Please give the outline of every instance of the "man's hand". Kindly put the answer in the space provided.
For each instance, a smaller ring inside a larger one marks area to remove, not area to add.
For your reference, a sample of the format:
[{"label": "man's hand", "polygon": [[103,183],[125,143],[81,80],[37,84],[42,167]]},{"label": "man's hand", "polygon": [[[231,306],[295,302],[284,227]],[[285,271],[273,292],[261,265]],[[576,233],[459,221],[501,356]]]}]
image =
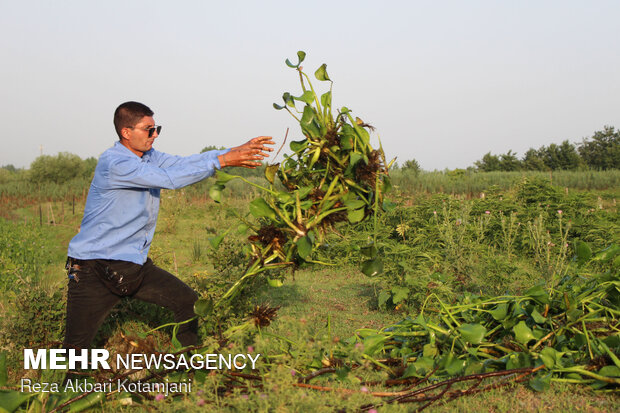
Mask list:
[{"label": "man's hand", "polygon": [[223,155],[219,155],[218,158],[221,168],[226,167],[239,166],[254,169],[258,166],[262,166],[260,161],[269,156],[265,151],[272,153],[273,149],[264,145],[274,145],[275,143],[270,136],[261,136],[252,139],[246,143],[237,147],[231,148],[230,151]]}]

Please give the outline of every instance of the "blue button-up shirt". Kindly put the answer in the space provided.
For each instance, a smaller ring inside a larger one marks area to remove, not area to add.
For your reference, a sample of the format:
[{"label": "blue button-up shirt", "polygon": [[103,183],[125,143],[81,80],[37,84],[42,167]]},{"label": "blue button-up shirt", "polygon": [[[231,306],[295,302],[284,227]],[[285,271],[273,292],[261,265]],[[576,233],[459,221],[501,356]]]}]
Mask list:
[{"label": "blue button-up shirt", "polygon": [[173,156],[151,149],[140,158],[118,141],[114,146],[103,153],[99,159],[89,191],[80,231],[69,243],[68,256],[78,259],[106,259],[130,261],[141,265],[146,262],[149,249],[154,235],[159,206],[161,188],[177,189],[197,182],[214,174],[215,170],[221,168],[217,157],[229,150],[211,151],[185,157]]}]

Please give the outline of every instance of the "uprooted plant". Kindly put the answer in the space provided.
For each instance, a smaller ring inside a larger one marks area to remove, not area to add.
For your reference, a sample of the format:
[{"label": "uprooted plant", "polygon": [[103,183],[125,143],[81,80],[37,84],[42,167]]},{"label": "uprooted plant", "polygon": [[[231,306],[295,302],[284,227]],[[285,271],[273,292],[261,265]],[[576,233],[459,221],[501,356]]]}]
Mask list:
[{"label": "uprooted plant", "polygon": [[[339,222],[357,223],[378,212],[383,206],[383,195],[390,187],[386,159],[380,143],[377,149],[371,145],[369,132],[373,127],[353,115],[347,107],[342,107],[335,115],[332,105],[332,81],[328,76],[325,63],[314,73],[316,79],[330,84],[329,90],[319,96],[301,65],[306,53],[299,51],[297,64],[286,61],[287,65],[298,72],[302,93],[298,97],[284,92],[282,105],[274,104],[275,109],[288,111],[299,123],[304,139],[290,142],[291,155],[284,155],[283,163],[268,165],[265,171],[266,185],[262,186],[244,178],[218,171],[216,183],[209,189],[210,196],[217,202],[223,202],[222,195],[226,183],[234,179],[240,179],[258,188],[263,195],[250,203],[250,214],[254,219],[238,215],[245,227],[253,233],[248,238],[251,250],[248,266],[244,274],[221,298],[217,304],[221,305],[234,299],[248,279],[267,270],[288,267],[294,269],[305,263],[329,264],[315,260],[315,251],[324,241],[326,230]],[[364,251],[369,258],[363,265],[361,270],[368,274],[381,272],[382,265],[372,244]],[[204,315],[204,309],[212,309],[212,305],[198,303],[198,315]],[[218,246],[224,234],[211,241],[214,247]],[[281,280],[270,280],[271,285],[281,285]]]}]

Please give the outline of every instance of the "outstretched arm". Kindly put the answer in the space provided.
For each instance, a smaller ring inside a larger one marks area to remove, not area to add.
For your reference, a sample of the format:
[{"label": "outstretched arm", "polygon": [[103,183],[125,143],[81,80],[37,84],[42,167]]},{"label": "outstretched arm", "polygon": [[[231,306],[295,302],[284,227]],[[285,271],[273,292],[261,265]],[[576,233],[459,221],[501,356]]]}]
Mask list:
[{"label": "outstretched arm", "polygon": [[274,150],[266,145],[272,145],[275,143],[270,136],[261,136],[252,139],[246,143],[237,147],[231,148],[230,152],[217,156],[221,167],[226,167],[239,166],[254,169],[258,166],[261,166],[261,162],[259,162],[270,155],[264,151],[271,152]]}]

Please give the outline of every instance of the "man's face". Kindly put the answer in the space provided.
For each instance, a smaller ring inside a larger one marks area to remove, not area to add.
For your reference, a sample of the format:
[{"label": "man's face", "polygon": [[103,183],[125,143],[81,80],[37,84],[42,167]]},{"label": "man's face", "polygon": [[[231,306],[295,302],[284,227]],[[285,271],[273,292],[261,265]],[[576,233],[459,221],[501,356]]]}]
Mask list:
[{"label": "man's face", "polygon": [[155,127],[155,123],[152,116],[145,116],[132,128],[123,128],[122,133],[123,138],[120,142],[139,157],[142,157],[144,153],[151,149],[154,141],[158,136],[158,134],[155,130],[149,138],[149,129]]}]

